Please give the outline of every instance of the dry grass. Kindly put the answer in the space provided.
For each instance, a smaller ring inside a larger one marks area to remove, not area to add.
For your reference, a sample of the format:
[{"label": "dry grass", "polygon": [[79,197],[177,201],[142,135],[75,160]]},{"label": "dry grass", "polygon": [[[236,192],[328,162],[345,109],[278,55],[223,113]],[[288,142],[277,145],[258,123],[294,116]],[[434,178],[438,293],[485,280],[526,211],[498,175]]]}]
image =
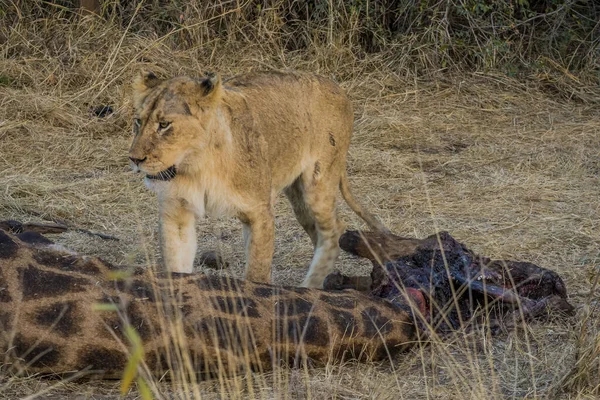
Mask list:
[{"label": "dry grass", "polygon": [[[7,38],[0,55],[0,219],[65,219],[81,227],[118,236],[122,241],[114,243],[76,233],[61,234],[56,240],[80,252],[99,256],[118,263],[142,263],[156,259],[156,200],[126,165],[131,107],[128,82],[140,67],[150,67],[159,74],[198,74],[210,68],[226,75],[267,67],[307,69],[337,78],[350,94],[356,107],[356,128],[349,159],[350,182],[357,196],[397,234],[422,237],[443,229],[484,255],[530,261],[559,272],[564,278],[579,315],[571,321],[532,325],[492,339],[478,332],[445,342],[433,343],[382,365],[346,364],[299,374],[289,370],[278,370],[261,378],[254,394],[266,398],[514,398],[592,398],[600,392],[600,313],[598,300],[600,199],[600,115],[597,102],[568,102],[541,90],[534,80],[527,83],[492,74],[468,73],[420,80],[392,63],[394,51],[358,59],[348,47],[316,44],[305,52],[285,52],[264,41],[253,45],[215,41],[184,51],[169,48],[162,39],[150,39],[107,27],[97,20],[87,19],[73,25],[58,20],[17,25],[1,33]],[[274,282],[295,285],[300,282],[312,255],[310,243],[282,198],[277,205]],[[201,221],[198,234],[201,249],[219,249],[231,265],[229,273],[240,276],[244,259],[240,225],[233,220]],[[43,398],[117,398],[117,385],[111,383],[63,384]],[[0,398],[15,398],[39,393],[55,383],[32,378],[7,381],[0,377]],[[197,384],[196,391],[206,398],[241,398],[249,395],[243,384],[231,383],[226,391],[215,381]],[[338,264],[341,271],[367,274],[370,265],[343,254]],[[116,113],[102,119],[90,115],[89,106],[112,104]],[[191,394],[183,389],[160,383],[161,391],[183,398]],[[342,212],[350,227],[360,223],[343,205]]]}]

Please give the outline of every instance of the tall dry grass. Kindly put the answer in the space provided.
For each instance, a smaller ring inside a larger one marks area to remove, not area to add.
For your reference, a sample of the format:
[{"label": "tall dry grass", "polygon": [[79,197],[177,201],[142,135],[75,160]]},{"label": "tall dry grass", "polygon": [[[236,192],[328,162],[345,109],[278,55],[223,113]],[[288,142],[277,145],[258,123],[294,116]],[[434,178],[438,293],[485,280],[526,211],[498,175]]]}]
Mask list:
[{"label": "tall dry grass", "polygon": [[[128,170],[126,159],[131,111],[128,87],[132,77],[142,66],[164,76],[217,70],[226,75],[258,68],[296,68],[332,76],[347,89],[356,106],[356,128],[348,164],[354,192],[395,232],[422,237],[443,228],[477,251],[490,256],[528,260],[558,271],[565,279],[579,316],[572,320],[528,325],[492,338],[486,331],[460,332],[452,339],[431,341],[390,362],[380,364],[332,363],[318,370],[281,368],[258,376],[200,382],[183,370],[171,383],[148,379],[155,397],[204,398],[594,398],[600,392],[598,253],[599,189],[598,38],[597,24],[583,32],[574,18],[587,28],[597,10],[582,16],[583,2],[566,2],[538,13],[532,21],[509,30],[494,18],[509,11],[483,11],[458,18],[455,12],[474,3],[464,1],[424,2],[422,11],[408,1],[404,11],[389,11],[384,2],[162,2],[104,2],[103,16],[79,16],[66,2],[2,0],[0,11],[0,219],[59,220],[121,237],[117,244],[72,232],[55,238],[72,249],[122,263],[155,263],[156,200]],[[298,284],[312,255],[309,243],[284,200],[277,203],[275,282]],[[10,399],[48,392],[68,398],[80,393],[89,398],[114,398],[118,385],[109,383],[80,384],[0,376],[0,395]],[[225,273],[240,274],[243,262],[240,227],[233,220],[201,221],[198,238],[202,249],[218,248],[232,267]],[[367,274],[370,265],[343,254],[338,265],[344,272]],[[90,109],[111,104],[115,113],[98,119]],[[572,29],[574,40],[560,48],[564,27]],[[344,206],[342,215],[350,225],[359,223]]]}]

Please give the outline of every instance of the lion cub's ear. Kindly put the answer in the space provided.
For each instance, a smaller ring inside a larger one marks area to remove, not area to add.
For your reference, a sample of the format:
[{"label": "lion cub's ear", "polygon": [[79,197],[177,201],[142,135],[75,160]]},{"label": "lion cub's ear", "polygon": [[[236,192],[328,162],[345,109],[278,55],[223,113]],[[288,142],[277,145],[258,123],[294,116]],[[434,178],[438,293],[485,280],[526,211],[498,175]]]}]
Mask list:
[{"label": "lion cub's ear", "polygon": [[201,107],[214,105],[222,98],[222,84],[220,75],[215,73],[207,73],[206,78],[193,79],[193,85],[188,87],[186,93],[191,104],[193,104]]},{"label": "lion cub's ear", "polygon": [[140,91],[146,91],[160,84],[162,81],[152,72],[144,70],[141,70],[134,80],[133,86],[135,90]]},{"label": "lion cub's ear", "polygon": [[143,100],[149,90],[160,84],[163,81],[160,79],[152,72],[144,70],[141,70],[137,75],[134,80],[133,85],[134,102],[137,107]]},{"label": "lion cub's ear", "polygon": [[218,92],[221,88],[222,83],[221,82],[221,78],[220,74],[212,72],[206,72],[207,77],[203,79],[200,84],[203,89],[204,95],[206,96],[214,92],[214,93]]}]

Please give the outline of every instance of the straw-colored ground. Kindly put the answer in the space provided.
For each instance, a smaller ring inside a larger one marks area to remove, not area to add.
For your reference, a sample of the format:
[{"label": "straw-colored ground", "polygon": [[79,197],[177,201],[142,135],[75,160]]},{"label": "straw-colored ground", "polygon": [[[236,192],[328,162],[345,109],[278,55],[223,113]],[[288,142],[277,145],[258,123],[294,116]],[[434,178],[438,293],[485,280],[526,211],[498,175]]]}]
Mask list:
[{"label": "straw-colored ground", "polygon": [[[63,219],[77,226],[118,236],[119,242],[107,241],[71,231],[54,238],[72,249],[125,264],[153,262],[157,253],[157,214],[155,198],[128,168],[127,153],[130,137],[131,106],[128,82],[141,66],[166,76],[178,73],[199,74],[206,70],[218,70],[226,75],[267,67],[308,69],[335,77],[353,98],[356,114],[355,134],[351,145],[348,168],[353,191],[394,233],[419,237],[444,229],[476,251],[489,256],[527,260],[559,272],[566,281],[572,303],[578,307],[578,317],[566,322],[535,324],[521,330],[491,338],[479,333],[459,336],[456,340],[428,345],[381,366],[354,364],[297,372],[285,370],[260,378],[255,396],[267,398],[434,398],[445,399],[468,398],[541,397],[592,398],[599,390],[600,319],[598,277],[600,234],[600,115],[597,104],[563,100],[533,83],[526,84],[493,74],[437,75],[436,79],[416,80],[397,75],[393,67],[376,58],[360,60],[336,48],[319,47],[310,54],[276,53],[258,46],[241,49],[212,44],[185,52],[172,50],[157,41],[83,25],[73,29],[57,28],[52,36],[22,26],[12,32],[0,59],[0,217],[31,221]],[[294,285],[300,282],[313,255],[309,240],[297,223],[283,196],[277,204],[275,282]],[[44,398],[117,398],[117,383],[65,384],[33,378],[10,379],[0,375],[0,398],[16,398],[42,392],[57,384]],[[240,224],[233,220],[206,220],[199,223],[200,250],[219,249],[231,266],[227,273],[240,275],[244,261]],[[203,383],[196,388],[205,398],[233,398],[249,396],[242,380]],[[368,273],[369,264],[343,254],[337,265],[342,271]],[[112,105],[116,113],[102,119],[90,115],[89,106]],[[189,395],[192,391],[162,383],[157,386],[165,394]],[[362,225],[344,204],[341,211],[350,228]]]}]

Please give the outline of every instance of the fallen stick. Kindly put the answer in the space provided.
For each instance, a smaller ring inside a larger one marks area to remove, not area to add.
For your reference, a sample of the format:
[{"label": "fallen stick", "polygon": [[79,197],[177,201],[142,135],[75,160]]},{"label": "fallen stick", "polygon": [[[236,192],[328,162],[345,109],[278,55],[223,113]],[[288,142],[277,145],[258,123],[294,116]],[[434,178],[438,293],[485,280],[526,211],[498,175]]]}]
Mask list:
[{"label": "fallen stick", "polygon": [[121,241],[120,239],[114,236],[102,233],[92,231],[82,228],[74,226],[63,220],[60,222],[54,221],[54,223],[42,223],[32,222],[24,223],[14,220],[5,220],[0,222],[0,229],[16,234],[19,234],[25,232],[34,232],[42,234],[56,234],[63,233],[70,230],[80,232],[91,236],[95,236],[105,240]]}]

